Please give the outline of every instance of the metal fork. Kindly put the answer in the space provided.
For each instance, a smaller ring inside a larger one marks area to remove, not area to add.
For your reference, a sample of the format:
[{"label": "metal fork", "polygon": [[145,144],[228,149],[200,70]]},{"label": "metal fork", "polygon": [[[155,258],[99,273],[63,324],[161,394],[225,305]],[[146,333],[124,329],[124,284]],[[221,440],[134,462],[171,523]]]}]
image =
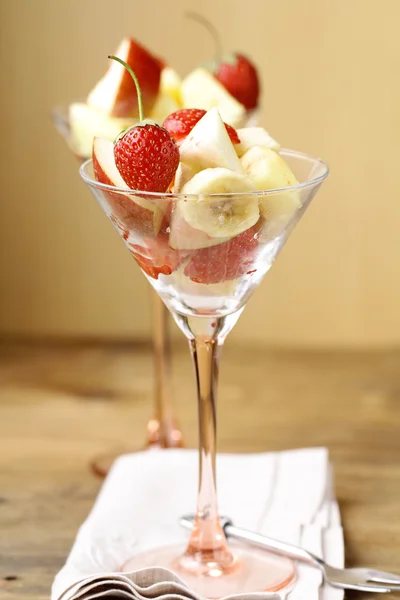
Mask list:
[{"label": "metal fork", "polygon": [[[348,568],[340,569],[329,566],[322,559],[305,549],[283,542],[234,526],[232,521],[226,517],[221,517],[221,524],[227,537],[252,544],[293,559],[301,561],[318,568],[322,571],[325,582],[337,588],[379,593],[385,593],[393,591],[400,591],[400,575],[366,568]],[[194,515],[184,515],[179,522],[185,529],[193,529]]]}]

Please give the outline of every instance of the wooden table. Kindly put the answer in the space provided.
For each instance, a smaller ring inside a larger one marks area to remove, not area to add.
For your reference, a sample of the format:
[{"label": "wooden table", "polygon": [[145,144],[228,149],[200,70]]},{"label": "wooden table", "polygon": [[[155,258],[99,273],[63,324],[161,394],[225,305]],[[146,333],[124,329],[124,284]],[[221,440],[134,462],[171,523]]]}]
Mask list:
[{"label": "wooden table", "polygon": [[[0,597],[16,600],[47,599],[53,577],[64,562],[78,527],[89,511],[101,482],[90,474],[88,467],[90,459],[108,449],[141,446],[152,395],[152,365],[150,348],[125,345],[59,345],[3,343],[0,351]],[[219,412],[219,448],[226,451],[262,451],[325,444],[330,451],[335,470],[337,492],[345,524],[347,561],[349,565],[371,564],[384,569],[400,571],[400,352],[329,353],[319,352],[278,352],[231,346],[228,341],[222,361]],[[174,359],[176,402],[188,446],[196,445],[196,407],[191,367],[186,347],[177,348]]]}]

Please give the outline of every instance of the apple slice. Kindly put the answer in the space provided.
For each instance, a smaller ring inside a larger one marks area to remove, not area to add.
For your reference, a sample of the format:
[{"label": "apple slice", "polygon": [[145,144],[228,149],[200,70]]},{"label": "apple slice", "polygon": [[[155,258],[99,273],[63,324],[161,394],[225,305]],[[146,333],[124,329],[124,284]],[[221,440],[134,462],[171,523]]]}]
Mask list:
[{"label": "apple slice", "polygon": [[217,108],[212,108],[199,120],[181,144],[180,149],[181,161],[193,169],[195,173],[207,168],[212,168],[223,167],[242,174],[243,172],[240,162],[225,126]]},{"label": "apple slice", "polygon": [[73,150],[80,158],[88,158],[92,155],[93,138],[96,136],[110,140],[114,140],[120,132],[135,124],[138,120],[130,118],[125,118],[111,117],[84,103],[72,103],[69,108],[70,138],[70,143]]},{"label": "apple slice", "polygon": [[155,238],[144,238],[140,245],[127,243],[127,245],[137,263],[144,273],[155,280],[161,275],[167,276],[176,271],[179,267],[187,258],[187,253],[179,251],[170,247],[168,243],[168,236],[162,232]]},{"label": "apple slice", "polygon": [[[121,193],[103,192],[103,196],[107,201],[109,210],[107,212],[115,217],[128,232],[132,231],[141,235],[153,236],[159,233],[166,209],[165,204],[161,201],[147,199],[134,194],[126,195]],[[122,178],[116,166],[114,158],[114,146],[112,142],[103,138],[95,137],[93,141],[93,167],[96,180],[102,183],[123,189],[130,190]]]},{"label": "apple slice", "polygon": [[196,174],[194,170],[190,167],[184,163],[180,162],[177,169],[173,182],[172,182],[170,191],[175,194],[181,193],[183,186]]},{"label": "apple slice", "polygon": [[[116,61],[112,61],[107,72],[89,94],[87,101],[89,105],[110,116],[123,117],[137,116],[138,110],[136,86],[128,71]],[[145,114],[149,114],[156,100],[159,91],[162,66],[161,61],[152,55],[133,38],[124,38],[114,55],[123,60],[133,69],[140,83]]]},{"label": "apple slice", "polygon": [[251,148],[255,146],[270,148],[278,153],[280,149],[280,144],[270,136],[268,132],[263,127],[248,127],[246,128],[238,129],[237,132],[241,143],[235,145],[235,149],[239,157],[241,157]]},{"label": "apple slice", "polygon": [[213,107],[217,107],[223,120],[235,128],[243,125],[246,117],[246,111],[243,105],[236,100],[225,88],[210,72],[203,68],[197,68],[190,73],[182,82],[182,102],[184,108],[198,108],[208,110]]}]

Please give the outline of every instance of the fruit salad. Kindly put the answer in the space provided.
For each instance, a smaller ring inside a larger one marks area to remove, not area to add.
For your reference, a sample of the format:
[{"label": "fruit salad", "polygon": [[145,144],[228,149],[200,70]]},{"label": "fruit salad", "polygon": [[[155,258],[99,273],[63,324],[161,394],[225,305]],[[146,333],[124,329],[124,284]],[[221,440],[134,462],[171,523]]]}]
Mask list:
[{"label": "fruit salad", "polygon": [[[115,54],[133,69],[140,83],[146,116],[161,124],[169,114],[181,108],[196,108],[207,110],[217,106],[224,121],[236,128],[244,126],[257,108],[259,97],[259,81],[257,71],[253,64],[241,54],[232,54],[206,67],[197,67],[182,80],[176,71],[154,55],[135,39],[126,37],[122,40]],[[136,88],[128,72],[120,65],[114,62],[109,67],[106,73],[90,92],[84,102],[71,103],[68,110],[68,120],[70,132],[70,145],[77,156],[82,159],[90,157],[93,139],[97,136],[112,140],[123,130],[137,123],[139,119]]]},{"label": "fruit salad", "polygon": [[[234,128],[224,121],[218,109],[180,109],[167,116],[162,126],[145,117],[144,104],[139,93],[139,122],[119,135],[115,142],[101,137],[94,137],[92,153],[94,177],[100,184],[97,195],[105,211],[125,242],[141,269],[166,302],[183,314],[228,314],[234,305],[240,307],[271,265],[285,238],[288,227],[302,206],[301,195],[295,175],[281,154],[279,144],[261,127]],[[140,88],[134,73],[128,68],[133,79]]]}]

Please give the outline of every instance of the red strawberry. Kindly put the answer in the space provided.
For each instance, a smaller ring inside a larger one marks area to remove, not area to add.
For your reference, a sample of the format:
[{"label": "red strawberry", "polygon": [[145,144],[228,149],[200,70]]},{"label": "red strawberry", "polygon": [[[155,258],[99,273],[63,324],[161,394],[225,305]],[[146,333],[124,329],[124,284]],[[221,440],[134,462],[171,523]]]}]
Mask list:
[{"label": "red strawberry", "polygon": [[122,64],[130,73],[136,87],[138,99],[139,115],[140,123],[121,133],[114,145],[114,153],[115,163],[122,178],[131,189],[152,192],[165,192],[174,176],[179,163],[179,150],[174,140],[168,131],[154,122],[143,120],[143,111],[140,87],[135,74],[129,66],[119,58],[112,56],[109,57]]},{"label": "red strawberry", "polygon": [[144,239],[145,246],[127,244],[130,250],[139,266],[146,274],[157,280],[160,274],[169,275],[178,268],[186,257],[187,253],[182,253],[171,248],[168,243],[168,236],[164,234],[160,234],[156,239],[148,238]]},{"label": "red strawberry", "polygon": [[258,233],[261,227],[257,224],[228,241],[218,245],[196,251],[185,268],[184,274],[193,281],[198,283],[207,284],[220,283],[224,281],[235,279],[254,269],[255,258],[254,254],[258,244]]},{"label": "red strawberry", "polygon": [[168,131],[155,123],[140,123],[125,132],[114,145],[114,155],[117,168],[125,182],[131,189],[152,192],[165,192],[174,176],[179,163],[179,149]]},{"label": "red strawberry", "polygon": [[[186,137],[201,118],[205,115],[206,111],[202,109],[188,108],[184,109],[181,109],[170,114],[165,120],[162,126],[167,129],[176,142],[179,142]],[[232,126],[225,124],[226,129],[233,144],[239,144],[240,140],[236,130]]]},{"label": "red strawberry", "polygon": [[259,94],[260,88],[258,74],[256,68],[248,58],[238,53],[233,53],[226,56],[222,55],[222,45],[219,33],[215,26],[207,19],[198,13],[190,12],[186,16],[198,22],[207,29],[214,41],[216,53],[216,60],[207,66],[212,72],[216,79],[224,86],[227,91],[249,110],[256,108],[258,105]]},{"label": "red strawberry", "polygon": [[258,103],[260,88],[259,80],[257,70],[250,60],[241,54],[235,53],[225,60],[221,60],[214,71],[214,75],[219,82],[225,87],[227,91],[239,101],[248,110],[256,108]]},{"label": "red strawberry", "polygon": [[[114,219],[113,224],[118,226],[118,230],[134,234],[149,236],[157,235],[161,227],[165,210],[164,203],[143,200],[136,194],[126,194],[119,192],[103,191],[103,199],[107,205],[105,209],[107,214]],[[94,138],[92,156],[94,173],[96,180],[107,185],[122,188],[124,187],[124,183],[115,163],[113,142],[102,138]]]}]

